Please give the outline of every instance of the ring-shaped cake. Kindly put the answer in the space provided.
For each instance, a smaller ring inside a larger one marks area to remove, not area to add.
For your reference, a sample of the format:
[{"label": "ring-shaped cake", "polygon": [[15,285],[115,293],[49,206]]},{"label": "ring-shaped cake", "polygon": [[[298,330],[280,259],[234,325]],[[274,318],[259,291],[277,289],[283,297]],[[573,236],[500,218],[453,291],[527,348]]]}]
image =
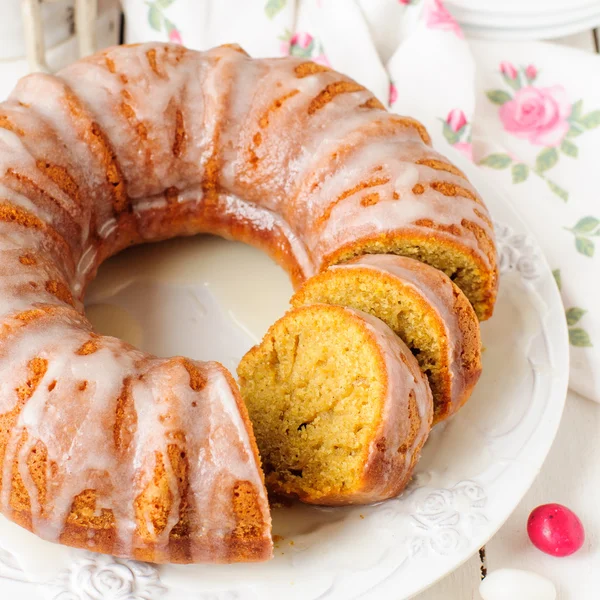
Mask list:
[{"label": "ring-shaped cake", "polygon": [[366,88],[327,68],[298,58],[252,60],[237,46],[225,46],[201,53],[165,43],[113,48],[73,64],[56,75],[35,74],[22,79],[0,110],[0,509],[8,517],[48,540],[144,560],[180,562],[261,560],[271,556],[270,515],[259,458],[247,413],[231,375],[221,365],[180,358],[158,359],[114,338],[96,335],[83,312],[83,293],[104,259],[134,244],[206,232],[250,243],[265,250],[286,269],[295,285],[334,264],[368,253],[398,254],[416,258],[445,272],[465,292],[480,319],[491,316],[498,284],[492,225],[484,203],[461,171],[432,149],[426,129],[414,119],[389,114]]}]

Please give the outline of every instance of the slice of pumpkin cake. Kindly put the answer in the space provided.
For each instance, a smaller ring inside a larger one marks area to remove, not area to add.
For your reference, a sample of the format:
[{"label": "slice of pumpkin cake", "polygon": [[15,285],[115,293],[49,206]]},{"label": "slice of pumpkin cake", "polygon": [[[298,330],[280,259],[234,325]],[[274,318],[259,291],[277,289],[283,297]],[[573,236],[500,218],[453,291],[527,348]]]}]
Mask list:
[{"label": "slice of pumpkin cake", "polygon": [[245,355],[238,368],[240,388],[252,421],[265,472],[267,485],[271,491],[295,497],[307,503],[334,505],[369,503],[390,498],[400,493],[408,482],[431,426],[433,406],[429,385],[412,353],[386,324],[362,311],[332,305],[317,304],[293,309],[271,327],[262,341]]},{"label": "slice of pumpkin cake", "polygon": [[345,306],[362,310],[381,319],[404,341],[414,354],[422,370],[428,377],[434,400],[434,424],[455,413],[468,399],[481,373],[481,348],[479,322],[470,302],[457,286],[444,273],[417,260],[400,256],[380,254],[364,256],[349,263],[332,267],[308,280],[291,299],[292,306],[323,303]]}]

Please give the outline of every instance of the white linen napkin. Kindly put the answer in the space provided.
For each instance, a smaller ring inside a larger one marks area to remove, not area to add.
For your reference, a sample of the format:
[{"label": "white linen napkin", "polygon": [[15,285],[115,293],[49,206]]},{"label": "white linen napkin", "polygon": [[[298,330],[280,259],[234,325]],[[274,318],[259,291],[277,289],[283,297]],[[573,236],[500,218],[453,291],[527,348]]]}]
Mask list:
[{"label": "white linen napkin", "polygon": [[369,88],[394,111],[423,120],[440,152],[450,155],[457,151],[475,161],[496,184],[501,187],[536,235],[554,271],[565,305],[571,348],[571,388],[600,403],[600,173],[600,76],[600,57],[543,43],[468,42],[441,0],[208,0],[124,0],[128,42],[162,39],[183,43],[192,48],[205,49],[225,42],[238,42],[253,56],[298,55],[333,66]]}]

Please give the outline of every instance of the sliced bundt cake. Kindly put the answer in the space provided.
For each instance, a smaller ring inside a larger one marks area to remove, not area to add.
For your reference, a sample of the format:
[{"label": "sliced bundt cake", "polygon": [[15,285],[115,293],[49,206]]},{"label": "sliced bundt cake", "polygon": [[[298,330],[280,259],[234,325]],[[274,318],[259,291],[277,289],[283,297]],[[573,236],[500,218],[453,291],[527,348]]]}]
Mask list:
[{"label": "sliced bundt cake", "polygon": [[[444,271],[466,294],[481,320],[492,315],[498,281],[493,226],[484,203],[462,172],[431,148],[426,128],[412,118],[389,114],[368,90],[340,73],[297,57],[253,60],[236,45],[198,53],[173,44],[156,43],[112,48],[72,64],[55,75],[36,73],[22,79],[0,110],[0,369],[3,385],[0,389],[0,512],[45,539],[141,560],[182,562],[263,560],[271,555],[269,511],[250,430],[234,386],[222,366],[148,356],[112,338],[95,335],[83,313],[84,292],[104,259],[131,245],[186,235],[210,233],[258,245],[285,267],[296,286],[323,269],[365,254],[399,254],[416,258]],[[299,353],[323,384],[322,394],[315,387],[315,407],[328,406],[327,395],[349,409],[346,415],[287,408],[285,390],[304,397],[295,379],[301,364],[291,359],[293,377],[249,401],[255,407],[278,395],[284,421],[303,410],[296,434],[323,438],[323,448],[303,446],[302,454],[293,457],[282,434],[271,443],[265,434],[272,407],[255,416],[274,482],[310,501],[341,502],[380,498],[397,493],[405,482],[429,423],[428,392],[411,354],[380,322],[339,308],[330,307],[293,313],[285,323],[298,334]],[[254,364],[259,378],[282,370],[259,361],[269,338],[244,361],[242,374]],[[325,347],[313,362],[309,358],[320,346],[319,327],[335,314],[339,325],[324,328]],[[342,436],[345,444],[325,443],[339,425]],[[355,405],[330,383],[340,379]],[[344,326],[367,348],[354,347]],[[340,369],[335,373],[328,352],[339,358]],[[277,338],[287,325],[277,325],[271,335]],[[203,378],[187,373],[191,364]],[[316,332],[301,329],[314,321]]]},{"label": "sliced bundt cake", "polygon": [[271,327],[260,344],[249,351],[239,365],[240,388],[253,424],[266,475],[267,485],[272,491],[297,497],[305,502],[329,505],[368,503],[398,495],[408,482],[422,446],[429,433],[433,411],[431,394],[427,381],[407,347],[382,321],[357,310],[319,304],[293,309]]},{"label": "sliced bundt cake", "polygon": [[479,324],[473,308],[463,293],[444,273],[413,259],[391,255],[368,255],[347,264],[332,267],[308,280],[291,300],[293,306],[320,303],[340,305],[362,310],[381,319],[399,335],[412,351],[429,380],[435,404],[434,423],[441,421],[458,410],[468,398],[481,373],[481,349]]}]

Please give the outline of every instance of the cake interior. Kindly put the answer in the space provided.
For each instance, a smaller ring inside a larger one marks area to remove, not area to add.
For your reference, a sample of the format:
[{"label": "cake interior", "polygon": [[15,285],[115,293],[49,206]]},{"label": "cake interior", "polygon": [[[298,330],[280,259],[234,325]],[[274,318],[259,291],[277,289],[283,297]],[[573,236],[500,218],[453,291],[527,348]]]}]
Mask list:
[{"label": "cake interior", "polygon": [[396,279],[368,268],[353,268],[351,269],[338,269],[318,275],[296,293],[292,300],[294,306],[322,303],[344,306],[362,310],[384,321],[407,345],[415,356],[423,373],[428,377],[433,396],[436,415],[444,411],[443,399],[446,394],[447,383],[445,375],[447,367],[442,360],[447,351],[444,331],[440,326],[439,320],[427,307],[420,296],[407,286],[399,286]]},{"label": "cake interior", "polygon": [[316,305],[292,311],[272,327],[261,344],[253,348],[242,360],[238,369],[241,391],[248,408],[262,459],[268,486],[273,490],[302,498],[344,493],[359,487],[369,443],[378,425],[385,392],[386,379],[381,377],[382,368],[380,352],[373,352],[374,343],[363,323],[343,308]]},{"label": "cake interior", "polygon": [[495,283],[490,281],[490,272],[479,265],[462,250],[456,249],[450,244],[443,244],[438,240],[413,239],[399,236],[391,239],[384,236],[364,242],[358,242],[337,253],[326,261],[327,265],[342,263],[364,254],[395,254],[418,260],[443,272],[460,288],[471,303],[480,322],[487,319],[492,315],[494,301],[491,291],[495,288]]}]

